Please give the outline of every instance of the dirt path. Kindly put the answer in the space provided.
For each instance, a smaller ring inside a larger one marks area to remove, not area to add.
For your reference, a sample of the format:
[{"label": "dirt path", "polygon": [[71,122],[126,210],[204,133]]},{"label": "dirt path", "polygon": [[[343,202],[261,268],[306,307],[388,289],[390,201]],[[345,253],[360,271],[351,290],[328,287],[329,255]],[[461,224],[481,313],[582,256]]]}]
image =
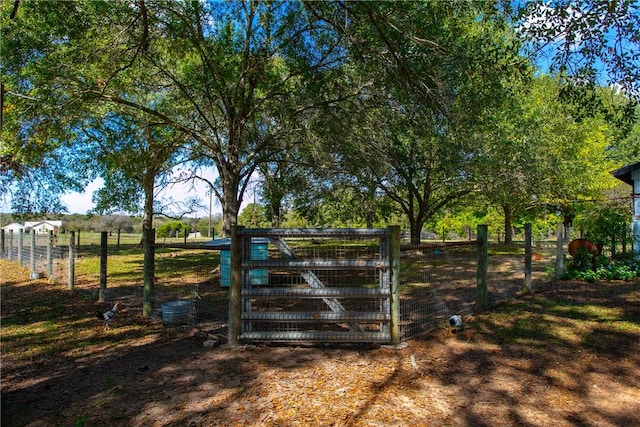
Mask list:
[{"label": "dirt path", "polygon": [[[488,312],[469,319],[464,333],[451,334],[444,329],[408,342],[405,348],[352,346],[330,347],[257,346],[204,348],[201,338],[145,320],[133,307],[123,312],[112,330],[105,332],[83,314],[93,312],[95,305],[79,288],[62,311],[69,323],[39,319],[35,310],[27,315],[22,302],[41,292],[53,292],[46,281],[24,283],[5,276],[2,283],[3,336],[2,345],[2,426],[103,425],[126,426],[296,425],[359,426],[399,425],[512,426],[640,426],[640,283],[561,283],[546,291],[503,303]],[[47,330],[37,339],[53,341],[48,349],[19,348],[15,327],[29,317]],[[55,346],[56,340],[67,340],[69,344]],[[53,322],[57,327],[45,328],[46,322]]]}]

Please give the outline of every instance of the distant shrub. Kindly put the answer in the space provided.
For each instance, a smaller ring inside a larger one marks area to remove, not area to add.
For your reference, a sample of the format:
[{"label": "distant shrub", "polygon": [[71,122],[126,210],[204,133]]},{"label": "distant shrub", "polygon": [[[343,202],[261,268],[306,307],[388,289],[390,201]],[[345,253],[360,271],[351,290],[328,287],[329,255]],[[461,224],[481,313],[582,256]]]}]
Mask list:
[{"label": "distant shrub", "polygon": [[178,237],[185,234],[190,228],[189,224],[184,223],[179,221],[171,221],[163,224],[158,227],[156,233],[157,237],[163,238],[170,237]]}]

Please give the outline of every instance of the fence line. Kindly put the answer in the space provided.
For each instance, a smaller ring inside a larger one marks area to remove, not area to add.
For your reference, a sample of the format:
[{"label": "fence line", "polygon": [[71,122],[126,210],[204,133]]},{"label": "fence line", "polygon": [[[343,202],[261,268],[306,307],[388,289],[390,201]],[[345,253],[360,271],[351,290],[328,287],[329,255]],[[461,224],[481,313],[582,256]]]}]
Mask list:
[{"label": "fence line", "polygon": [[15,261],[24,267],[29,269],[30,278],[34,279],[46,277],[52,282],[59,282],[67,280],[69,266],[74,264],[75,256],[70,257],[68,246],[58,246],[57,241],[57,236],[52,233],[36,233],[34,229],[30,234],[20,230],[15,234],[12,229],[7,233],[2,229],[0,241],[0,257],[11,261]]},{"label": "fence line", "polygon": [[[429,244],[416,247],[402,247],[400,253],[399,307],[400,313],[400,340],[406,340],[445,325],[452,314],[471,314],[479,311],[477,304],[477,241]],[[161,321],[163,316],[163,304],[178,301],[188,301],[188,314],[177,323],[199,328],[215,334],[227,335],[229,319],[229,288],[224,286],[225,260],[219,251],[195,244],[177,244],[172,249],[156,239],[157,243],[154,301],[152,315]],[[77,237],[69,233],[56,236],[48,235],[25,235],[21,233],[3,234],[0,257],[19,262],[33,272],[42,273],[57,283],[70,283],[75,273],[71,267],[77,255],[97,252],[93,238],[83,235],[83,247],[77,247]],[[513,246],[510,252],[493,251],[488,260],[487,287],[487,303],[491,305],[504,298],[510,298],[522,291],[525,285],[526,269],[524,257],[524,246],[517,248]],[[534,256],[543,256],[543,260],[534,260],[531,280],[533,288],[550,277],[546,270],[554,268],[556,242],[537,242],[533,250]],[[109,284],[106,299],[123,298],[133,307],[141,304],[141,282],[125,286]],[[296,253],[317,257],[323,249],[317,238],[297,241]],[[336,244],[336,258],[354,248],[346,244]],[[99,290],[99,274],[94,274],[90,280],[95,282],[96,298]],[[346,275],[333,274],[331,281],[348,280]],[[274,280],[288,280],[274,268]],[[278,252],[274,246],[269,245],[269,254]],[[114,281],[109,274],[111,263],[107,268],[107,277]],[[109,239],[110,249],[116,245]],[[295,287],[305,285],[291,282]]]},{"label": "fence line", "polygon": [[401,328],[402,338],[406,340],[445,325],[449,317],[454,314],[470,314],[474,312],[477,293],[476,275],[477,271],[477,242],[437,243],[403,248],[400,258]]}]

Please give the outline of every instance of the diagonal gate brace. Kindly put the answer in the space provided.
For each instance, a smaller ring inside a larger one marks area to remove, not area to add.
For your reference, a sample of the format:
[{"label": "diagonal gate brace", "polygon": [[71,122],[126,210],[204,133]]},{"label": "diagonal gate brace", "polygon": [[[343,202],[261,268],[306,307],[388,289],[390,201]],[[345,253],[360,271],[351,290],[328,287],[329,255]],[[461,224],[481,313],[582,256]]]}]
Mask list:
[{"label": "diagonal gate brace", "polygon": [[[283,240],[279,238],[271,238],[271,240],[282,255],[290,259],[299,259],[299,258],[287,243]],[[298,270],[299,273],[308,284],[313,288],[324,288],[326,287],[313,271],[309,270]],[[323,298],[324,303],[334,312],[343,312],[347,311],[337,299],[333,298]],[[351,330],[355,330],[359,332],[364,332],[364,329],[358,323],[348,323],[348,325]]]}]

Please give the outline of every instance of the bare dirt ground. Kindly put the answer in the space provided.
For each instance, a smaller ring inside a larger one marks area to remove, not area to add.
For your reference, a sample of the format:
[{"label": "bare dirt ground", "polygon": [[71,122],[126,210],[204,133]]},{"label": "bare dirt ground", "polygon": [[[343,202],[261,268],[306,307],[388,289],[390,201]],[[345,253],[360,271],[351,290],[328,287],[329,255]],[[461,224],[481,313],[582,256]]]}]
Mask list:
[{"label": "bare dirt ground", "polygon": [[90,297],[95,284],[79,284],[73,294],[44,280],[25,280],[24,273],[9,273],[4,263],[0,281],[2,301],[2,426],[198,426],[225,425],[432,426],[640,426],[640,282],[550,284],[547,289],[499,304],[488,312],[466,319],[466,331],[454,334],[442,329],[408,342],[401,349],[381,346],[253,346],[204,348],[202,339],[187,330],[169,328],[141,316],[138,304],[132,300],[107,332],[92,316],[96,309],[109,308]]}]

